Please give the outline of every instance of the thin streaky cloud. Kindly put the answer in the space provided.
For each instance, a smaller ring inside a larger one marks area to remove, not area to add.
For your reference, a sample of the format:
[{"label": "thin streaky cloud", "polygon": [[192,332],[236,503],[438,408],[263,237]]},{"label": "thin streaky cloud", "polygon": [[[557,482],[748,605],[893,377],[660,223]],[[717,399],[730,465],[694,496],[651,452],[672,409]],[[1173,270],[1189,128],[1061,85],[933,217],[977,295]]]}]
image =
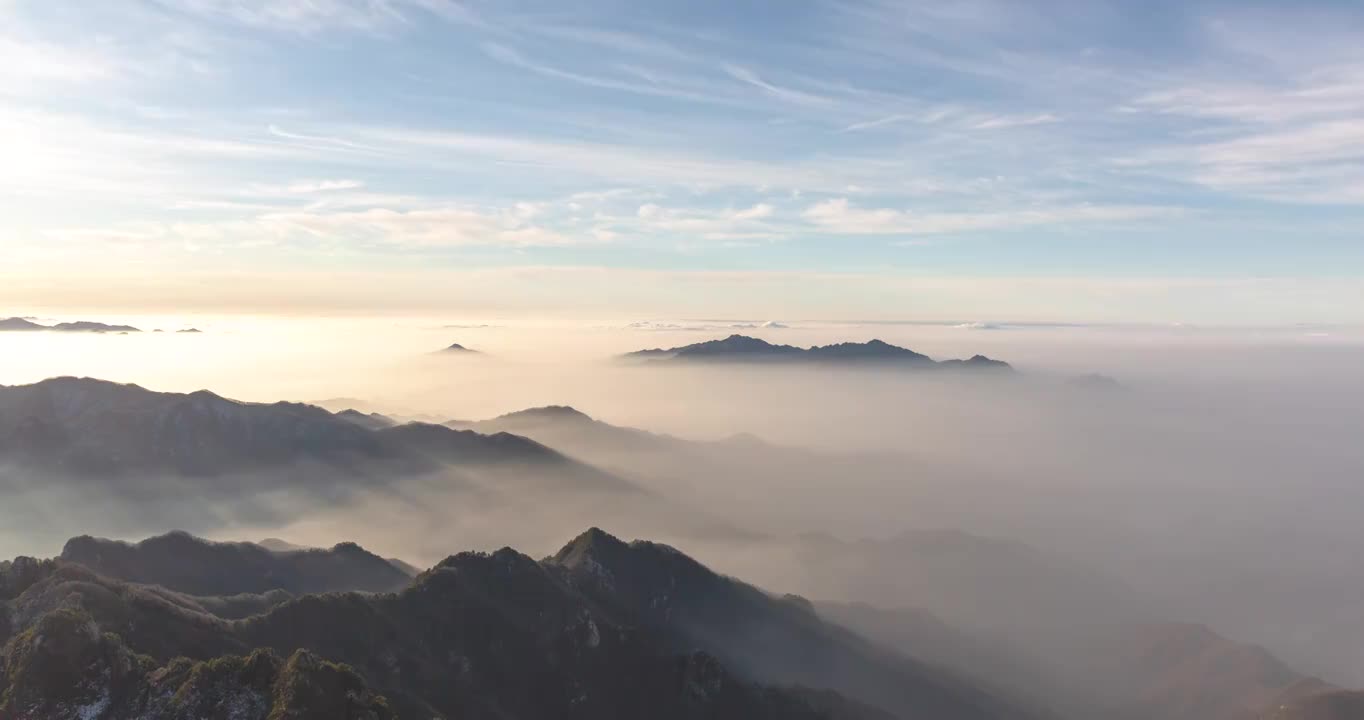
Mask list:
[{"label": "thin streaky cloud", "polygon": [[701,62],[698,56],[685,52],[669,42],[658,38],[644,36],[622,31],[569,25],[547,24],[536,24],[526,28],[527,32],[537,35],[567,40],[580,44],[589,45],[628,55],[645,56],[680,62]]},{"label": "thin streaky cloud", "polygon": [[723,68],[729,76],[762,90],[771,96],[781,100],[799,105],[828,105],[832,103],[832,99],[824,96],[784,87],[778,86],[766,81],[753,71],[737,65],[727,65]]},{"label": "thin streaky cloud", "polygon": [[273,136],[288,140],[301,141],[307,143],[312,147],[361,151],[366,152],[382,152],[381,148],[357,143],[338,137],[311,135],[288,131],[277,125],[272,124],[267,127],[268,133]]},{"label": "thin streaky cloud", "polygon": [[499,62],[547,77],[563,80],[587,86],[653,96],[701,102],[727,102],[722,99],[679,89],[667,88],[653,82],[643,85],[622,80],[574,72],[531,61],[513,48],[497,43],[485,43],[482,48],[488,56]]},{"label": "thin streaky cloud", "polygon": [[894,114],[872,120],[854,123],[845,127],[843,132],[853,132],[872,129],[908,121],[914,119],[914,115],[902,114]]},{"label": "thin streaky cloud", "polygon": [[1048,113],[1030,115],[1016,116],[998,116],[986,118],[976,122],[971,126],[976,129],[1001,129],[1057,123],[1061,121],[1061,117]]}]

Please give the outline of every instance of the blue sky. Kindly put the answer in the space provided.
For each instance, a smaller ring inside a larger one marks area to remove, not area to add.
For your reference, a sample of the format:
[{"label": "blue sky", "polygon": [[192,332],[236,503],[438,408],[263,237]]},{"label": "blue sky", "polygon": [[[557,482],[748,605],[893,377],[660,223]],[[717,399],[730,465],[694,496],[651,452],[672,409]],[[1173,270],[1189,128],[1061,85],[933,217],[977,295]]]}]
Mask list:
[{"label": "blue sky", "polygon": [[[0,0],[0,231],[11,289],[0,301],[42,303],[72,294],[76,276],[93,304],[155,286],[162,301],[177,295],[165,277],[194,277],[229,300],[241,282],[316,284],[327,274],[378,287],[439,275],[515,302],[530,289],[546,304],[645,302],[650,313],[784,308],[795,314],[998,316],[1238,322],[1364,322],[1364,6],[1352,2],[918,1],[554,2],[422,0]],[[755,298],[731,288],[722,307],[695,302],[713,280],[732,288],[734,277],[754,277]],[[958,315],[950,302],[977,290]]]}]

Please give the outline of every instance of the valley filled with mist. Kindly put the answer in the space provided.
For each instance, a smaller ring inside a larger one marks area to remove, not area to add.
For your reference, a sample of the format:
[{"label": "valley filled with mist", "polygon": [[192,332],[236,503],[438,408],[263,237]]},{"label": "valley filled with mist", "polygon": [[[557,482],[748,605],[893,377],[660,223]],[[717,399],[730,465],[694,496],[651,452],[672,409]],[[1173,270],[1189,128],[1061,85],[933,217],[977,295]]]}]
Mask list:
[{"label": "valley filled with mist", "polygon": [[[918,701],[892,693],[896,671],[990,697],[979,717],[1135,718],[1246,720],[1337,688],[1364,687],[1358,509],[1364,498],[1364,450],[1354,438],[1364,423],[1364,333],[1345,327],[1224,328],[953,323],[862,323],[691,320],[587,323],[409,318],[224,318],[114,318],[137,332],[0,332],[0,556],[55,557],[116,582],[184,594],[175,612],[270,617],[299,595],[338,590],[393,591],[461,553],[504,549],[591,570],[617,560],[610,582],[662,582],[654,548],[669,548],[705,565],[666,580],[677,602],[702,603],[685,624],[692,643],[754,680],[824,688],[900,717]],[[706,598],[740,580],[814,613],[798,627],[737,642],[718,618],[753,612],[767,628],[781,609],[717,610]],[[197,552],[242,553],[242,580],[188,580]],[[371,686],[450,713],[437,697],[360,667]],[[264,570],[261,563],[333,546],[339,558]],[[1008,365],[933,363],[895,348],[908,348],[938,361],[985,356]],[[830,358],[785,349],[842,344]],[[91,550],[92,538],[144,543]],[[30,591],[12,598],[17,608],[42,606]],[[899,660],[870,660],[864,641]],[[373,559],[364,571],[340,544]],[[684,350],[638,357],[625,354],[654,347]],[[199,334],[153,332],[193,324]],[[821,660],[789,658],[801,646]]]}]

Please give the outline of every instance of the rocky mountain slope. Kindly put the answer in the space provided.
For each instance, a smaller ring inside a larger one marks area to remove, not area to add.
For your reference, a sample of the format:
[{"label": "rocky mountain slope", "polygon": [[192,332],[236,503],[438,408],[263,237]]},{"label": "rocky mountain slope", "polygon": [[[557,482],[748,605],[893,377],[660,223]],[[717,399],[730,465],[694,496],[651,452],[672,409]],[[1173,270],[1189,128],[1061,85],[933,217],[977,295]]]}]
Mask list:
[{"label": "rocky mountain slope", "polygon": [[590,718],[835,718],[839,719],[934,718],[938,720],[1040,717],[1006,703],[953,676],[877,648],[816,616],[802,600],[777,598],[712,572],[673,549],[647,543],[626,543],[592,529],[540,563],[509,549],[451,556],[395,594],[307,594],[237,621],[216,617],[174,602],[162,589],[108,577],[70,560],[18,560],[0,567],[0,641],[5,648],[0,667],[0,717],[92,719],[215,717]]}]

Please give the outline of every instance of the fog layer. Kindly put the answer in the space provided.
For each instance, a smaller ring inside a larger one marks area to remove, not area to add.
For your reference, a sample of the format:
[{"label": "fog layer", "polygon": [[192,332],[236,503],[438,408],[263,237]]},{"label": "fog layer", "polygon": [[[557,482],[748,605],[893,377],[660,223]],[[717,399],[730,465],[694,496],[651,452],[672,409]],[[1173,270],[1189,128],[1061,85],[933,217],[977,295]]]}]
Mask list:
[{"label": "fog layer", "polygon": [[[173,392],[209,388],[227,397],[256,401],[294,400],[430,421],[458,420],[475,431],[521,433],[633,484],[640,493],[598,493],[474,471],[389,482],[327,497],[276,489],[204,502],[174,479],[147,481],[161,492],[136,504],[119,504],[121,488],[76,493],[11,467],[1,467],[0,555],[53,554],[67,536],[90,532],[131,538],[179,527],[221,538],[275,537],[322,546],[344,539],[424,566],[460,549],[509,546],[544,555],[588,525],[677,544],[716,567],[779,592],[796,592],[818,601],[873,603],[886,608],[925,608],[959,628],[1025,645],[1084,641],[1056,634],[1058,626],[1167,620],[1203,624],[1238,641],[1263,645],[1298,670],[1346,685],[1364,685],[1364,620],[1355,601],[1364,591],[1356,560],[1364,545],[1358,519],[1364,473],[1364,346],[1357,330],[1334,328],[1249,330],[951,325],[800,324],[763,328],[744,321],[542,326],[477,319],[289,320],[194,318],[203,335],[0,335],[0,384],[19,384],[65,374],[92,376]],[[907,371],[629,365],[610,360],[621,352],[721,337],[734,332],[798,345],[879,338],[943,359],[982,353],[1014,364],[1013,377],[952,377]],[[505,413],[546,405],[569,405],[608,425],[493,419]],[[453,342],[480,352],[458,356],[437,352]],[[1103,373],[1112,383],[1072,382],[1083,373]]]}]

